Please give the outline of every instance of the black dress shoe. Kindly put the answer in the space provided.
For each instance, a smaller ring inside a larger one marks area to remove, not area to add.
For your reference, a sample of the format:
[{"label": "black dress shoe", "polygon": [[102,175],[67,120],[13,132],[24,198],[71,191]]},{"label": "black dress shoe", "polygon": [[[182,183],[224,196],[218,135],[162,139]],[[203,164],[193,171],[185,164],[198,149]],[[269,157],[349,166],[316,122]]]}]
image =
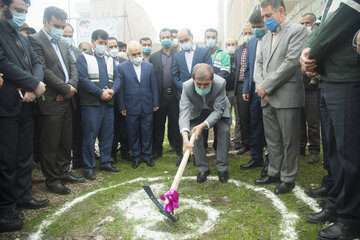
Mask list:
[{"label": "black dress shoe", "polygon": [[20,219],[23,220],[24,218],[24,214],[20,211],[19,210],[14,208],[15,209],[13,209],[9,212],[7,214],[8,218],[16,219]]},{"label": "black dress shoe", "polygon": [[318,236],[319,239],[324,240],[329,240],[340,239],[345,240],[356,239],[360,238],[360,231],[359,227],[351,227],[339,221],[337,221],[332,225],[319,231]]},{"label": "black dress shoe", "polygon": [[84,178],[88,179],[89,180],[95,180],[96,178],[95,172],[94,171],[90,171],[88,172],[84,172],[83,175],[84,173]]},{"label": "black dress shoe", "polygon": [[209,170],[205,172],[199,172],[197,176],[197,183],[202,183],[206,181],[207,180],[207,176],[210,175],[210,171]]},{"label": "black dress shoe", "polygon": [[68,188],[61,184],[56,184],[52,185],[46,185],[48,190],[49,191],[56,194],[65,195],[69,194],[71,192]]},{"label": "black dress shoe", "polygon": [[248,163],[240,165],[240,169],[245,170],[251,169],[254,168],[263,166],[263,161],[256,161],[252,159],[248,162]]},{"label": "black dress shoe", "polygon": [[323,209],[323,210],[317,213],[313,213],[307,214],[306,218],[308,222],[315,223],[320,223],[333,222],[337,219],[337,215],[335,211],[330,210],[326,209]]},{"label": "black dress shoe", "polygon": [[64,184],[68,182],[73,183],[80,183],[85,181],[85,179],[81,177],[76,177],[73,175],[71,174],[73,173],[69,173],[67,176],[62,179],[61,178],[61,183]]},{"label": "black dress shoe", "polygon": [[146,162],[147,166],[152,167],[155,165],[153,161],[151,159]]},{"label": "black dress shoe", "polygon": [[280,182],[280,178],[278,177],[266,176],[266,177],[258,179],[255,180],[255,184],[258,185],[262,185],[267,184],[276,183]]},{"label": "black dress shoe", "polygon": [[237,155],[241,155],[249,151],[251,149],[247,146],[242,145],[242,146],[238,152],[237,151]]},{"label": "black dress shoe", "polygon": [[48,199],[42,200],[38,201],[40,200],[31,199],[30,201],[25,202],[21,202],[17,204],[17,207],[21,208],[30,209],[38,209],[43,208],[49,205],[49,201]]},{"label": "black dress shoe", "polygon": [[309,197],[316,198],[327,197],[328,195],[329,190],[324,187],[319,187],[321,188],[311,189],[306,189],[305,192]]},{"label": "black dress shoe", "polygon": [[229,178],[228,171],[218,171],[218,175],[220,183],[225,183],[227,182]]},{"label": "black dress shoe", "polygon": [[132,168],[135,169],[139,167],[140,163],[140,161],[134,161],[132,165]]},{"label": "black dress shoe", "polygon": [[161,157],[162,157],[162,152],[154,152],[151,156],[151,160],[155,160]]},{"label": "black dress shoe", "polygon": [[176,162],[176,166],[179,167],[181,163],[182,159],[180,159]]},{"label": "black dress shoe", "polygon": [[276,188],[274,192],[276,195],[290,193],[295,186],[295,183],[291,183],[281,182]]},{"label": "black dress shoe", "polygon": [[262,177],[266,177],[267,175],[268,169],[268,165],[266,165],[266,167],[265,165],[261,171],[260,176]]},{"label": "black dress shoe", "polygon": [[102,170],[110,172],[118,172],[121,170],[118,168],[114,167],[110,165],[111,166],[100,167],[100,170]]},{"label": "black dress shoe", "polygon": [[322,199],[316,201],[320,208],[324,208],[326,201]]},{"label": "black dress shoe", "polygon": [[5,232],[10,232],[20,230],[24,224],[22,220],[20,218],[15,220],[12,213],[5,213],[0,215],[0,233]]}]

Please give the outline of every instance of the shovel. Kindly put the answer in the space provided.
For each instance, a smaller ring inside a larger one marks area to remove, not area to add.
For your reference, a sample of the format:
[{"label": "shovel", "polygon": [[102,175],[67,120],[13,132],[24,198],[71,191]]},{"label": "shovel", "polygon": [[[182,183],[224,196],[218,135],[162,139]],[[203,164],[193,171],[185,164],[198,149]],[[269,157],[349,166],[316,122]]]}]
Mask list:
[{"label": "shovel", "polygon": [[[174,208],[179,208],[178,202],[179,200],[179,194],[177,191],[177,189],[190,156],[190,151],[186,150],[185,154],[184,154],[177,172],[172,184],[170,190],[161,195],[161,200],[165,202],[166,203],[162,204],[158,201],[150,187],[151,186],[143,186],[143,188],[149,197],[159,209],[162,214],[170,219],[175,222],[179,220],[173,216],[174,212]],[[193,144],[195,140],[195,133],[193,133],[190,140],[190,143]]]}]

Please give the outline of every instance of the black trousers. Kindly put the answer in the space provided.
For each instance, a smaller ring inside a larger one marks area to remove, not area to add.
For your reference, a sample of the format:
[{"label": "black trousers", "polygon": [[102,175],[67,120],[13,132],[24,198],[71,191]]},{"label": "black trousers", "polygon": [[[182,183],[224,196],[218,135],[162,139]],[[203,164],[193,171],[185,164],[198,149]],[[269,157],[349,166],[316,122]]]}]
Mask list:
[{"label": "black trousers", "polygon": [[356,227],[360,227],[360,186],[359,182],[360,176],[360,149],[359,145],[360,133],[360,83],[333,83],[323,82],[321,90],[321,99],[320,106],[325,128],[326,136],[328,143],[328,157],[332,175],[334,182],[334,186],[329,193],[325,207],[329,209],[335,209],[339,217],[339,221],[351,226]]},{"label": "black trousers", "polygon": [[[165,129],[166,117],[168,117],[168,134],[169,142],[174,146],[177,151],[181,152],[181,138],[178,121],[179,117],[179,104],[176,97],[177,91],[172,91],[170,94],[164,91],[160,93],[160,106],[159,110],[154,113],[153,118],[153,153],[157,152],[162,153],[163,148],[163,144],[165,133]],[[170,135],[172,138],[171,142],[170,142]]]},{"label": "black trousers", "polygon": [[72,124],[73,128],[72,141],[72,151],[73,149],[72,160],[73,166],[80,167],[82,167],[82,138],[81,117],[81,113],[79,95],[77,92],[74,96],[75,106],[71,105],[72,115]]},{"label": "black trousers", "polygon": [[245,147],[250,148],[250,111],[249,102],[244,101],[242,97],[243,87],[244,83],[239,81],[237,87],[236,92],[236,96],[238,109],[240,125],[241,137],[242,143]]},{"label": "black trousers", "polygon": [[320,120],[317,102],[318,95],[318,91],[316,89],[314,90],[305,89],[305,107],[301,109],[300,130],[300,148],[305,149],[305,148],[309,140],[309,145],[308,149],[311,154],[320,154]]},{"label": "black trousers", "polygon": [[114,136],[113,140],[111,156],[113,156],[117,154],[117,149],[119,141],[121,146],[120,151],[123,156],[127,154],[130,150],[129,146],[128,137],[126,126],[125,116],[124,116],[118,111],[118,107],[117,102],[115,102],[114,107]]},{"label": "black trousers", "polygon": [[32,116],[33,107],[33,103],[24,103],[21,112],[18,116],[10,117],[0,117],[0,197],[0,214],[10,211],[15,208],[17,202],[25,202],[32,199],[32,195],[31,191],[32,187],[31,182],[31,177],[33,146],[33,114]]},{"label": "black trousers", "polygon": [[42,123],[40,139],[40,160],[43,173],[46,179],[46,184],[49,185],[60,183],[61,179],[65,177],[70,168],[72,141],[72,118],[70,100],[67,105],[63,105],[63,109],[56,114],[52,115],[41,115],[41,121]]}]

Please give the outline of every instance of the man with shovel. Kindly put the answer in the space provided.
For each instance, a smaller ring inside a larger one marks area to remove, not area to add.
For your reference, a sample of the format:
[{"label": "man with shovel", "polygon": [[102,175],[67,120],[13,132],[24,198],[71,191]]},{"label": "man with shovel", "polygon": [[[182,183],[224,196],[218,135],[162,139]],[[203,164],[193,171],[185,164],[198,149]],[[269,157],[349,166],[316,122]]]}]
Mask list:
[{"label": "man with shovel", "polygon": [[[179,125],[183,140],[183,153],[188,150],[195,155],[196,163],[199,173],[197,177],[197,182],[202,183],[206,181],[207,177],[210,173],[210,168],[209,163],[206,159],[205,149],[203,147],[203,137],[201,133],[205,129],[209,129],[216,124],[217,132],[217,137],[216,166],[218,171],[219,181],[222,183],[226,183],[228,179],[228,150],[230,142],[231,106],[226,96],[226,81],[218,75],[214,75],[212,67],[208,64],[200,63],[195,66],[192,73],[192,79],[183,83],[183,89],[180,102],[180,108]],[[189,140],[189,132],[196,135],[196,140],[195,144],[191,144]]]}]

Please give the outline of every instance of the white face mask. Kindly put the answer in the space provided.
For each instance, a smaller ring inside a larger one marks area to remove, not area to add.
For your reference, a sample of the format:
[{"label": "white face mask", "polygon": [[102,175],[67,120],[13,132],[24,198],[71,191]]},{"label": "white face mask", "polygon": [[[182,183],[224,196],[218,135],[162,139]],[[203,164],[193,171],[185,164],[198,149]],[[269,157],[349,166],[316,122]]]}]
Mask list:
[{"label": "white face mask", "polygon": [[137,66],[139,66],[140,65],[142,61],[142,57],[137,57],[133,58],[130,58],[130,61]]},{"label": "white face mask", "polygon": [[312,26],[307,26],[309,27],[306,27],[310,34],[312,31]]},{"label": "white face mask", "polygon": [[228,46],[230,47],[226,47],[226,50],[229,55],[234,55],[235,51],[235,47],[234,47]]},{"label": "white face mask", "polygon": [[111,49],[109,52],[110,56],[114,58],[118,57],[119,55],[119,50],[115,48],[116,49]]},{"label": "white face mask", "polygon": [[118,56],[122,58],[127,58],[127,56],[126,52],[120,51]]},{"label": "white face mask", "polygon": [[69,37],[61,37],[61,39],[67,43],[68,47],[72,46],[73,44],[73,38]]},{"label": "white face mask", "polygon": [[192,45],[192,44],[189,40],[188,42],[181,44],[180,43],[181,48],[185,51],[189,51],[191,49]]},{"label": "white face mask", "polygon": [[175,48],[178,46],[178,39],[176,38],[175,37],[172,41],[172,47]]},{"label": "white face mask", "polygon": [[99,55],[104,55],[107,49],[107,46],[105,45],[100,45],[96,44],[95,52]]}]

